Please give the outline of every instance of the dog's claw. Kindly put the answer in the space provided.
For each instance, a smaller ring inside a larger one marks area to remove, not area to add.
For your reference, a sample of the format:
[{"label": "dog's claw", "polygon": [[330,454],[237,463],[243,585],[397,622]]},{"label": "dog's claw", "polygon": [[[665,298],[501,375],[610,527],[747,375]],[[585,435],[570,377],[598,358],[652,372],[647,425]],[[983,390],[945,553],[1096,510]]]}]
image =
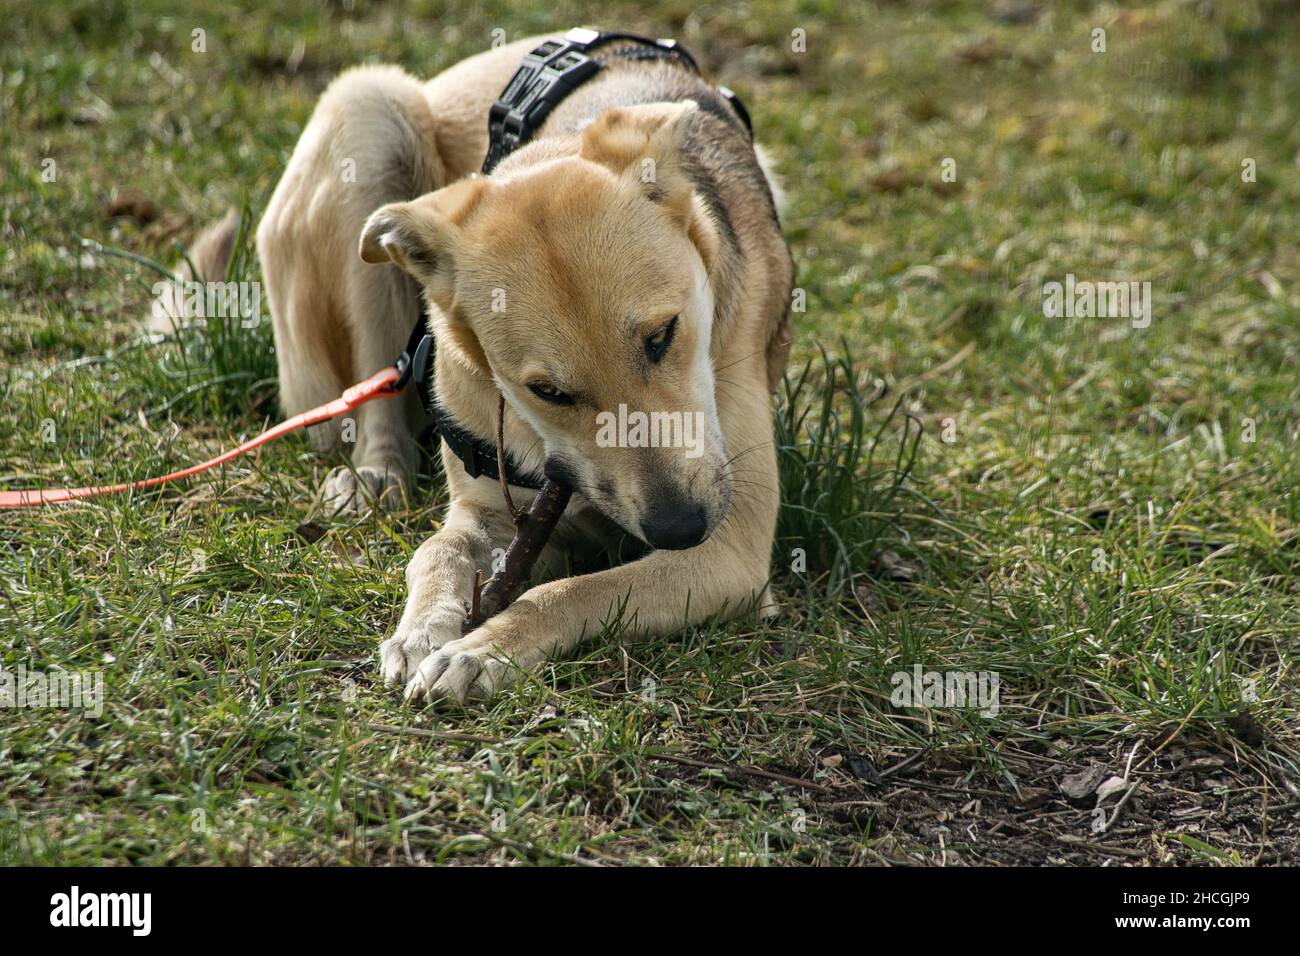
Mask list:
[{"label": "dog's claw", "polygon": [[412,685],[419,676],[421,665],[427,662],[439,648],[460,638],[460,626],[464,613],[457,603],[432,610],[416,618],[414,624],[402,623],[394,635],[379,646],[379,659],[381,674],[386,686],[406,685],[408,699],[413,693]]},{"label": "dog's claw", "polygon": [[405,687],[404,697],[408,700],[419,700],[429,694],[430,699],[435,699],[431,691],[447,665],[446,660],[440,650],[427,657],[418,666]]},{"label": "dog's claw", "polygon": [[449,687],[443,679],[453,660],[450,656],[440,649],[421,662],[408,684],[406,690],[406,698],[416,700],[427,697],[429,703],[447,697]]},{"label": "dog's claw", "polygon": [[403,699],[406,701],[416,701],[420,700],[424,693],[424,685],[418,673],[408,681],[403,692]]},{"label": "dog's claw", "polygon": [[425,659],[407,683],[404,694],[405,699],[411,701],[425,700],[430,703],[453,699],[462,705],[472,698],[485,698],[491,695],[501,682],[505,672],[505,663],[496,656],[490,642],[468,638],[447,645]]}]

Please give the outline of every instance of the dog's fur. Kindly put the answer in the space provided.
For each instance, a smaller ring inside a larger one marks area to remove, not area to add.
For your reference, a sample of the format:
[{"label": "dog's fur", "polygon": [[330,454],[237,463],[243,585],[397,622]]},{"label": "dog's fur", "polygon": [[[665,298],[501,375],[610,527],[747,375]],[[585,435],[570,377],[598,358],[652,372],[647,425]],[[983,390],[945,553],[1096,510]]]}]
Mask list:
[{"label": "dog's fur", "polygon": [[[486,695],[552,654],[563,653],[619,616],[633,635],[661,635],[716,614],[771,610],[767,581],[779,496],[769,397],[781,375],[789,346],[790,255],[780,232],[772,182],[740,121],[714,88],[676,62],[603,55],[607,67],[563,100],[536,137],[486,177],[477,175],[487,149],[487,112],[525,54],[546,38],[536,37],[471,57],[424,84],[393,66],[352,69],[331,83],[302,135],[256,234],[273,319],[283,408],[290,415],[333,398],[345,387],[394,360],[426,300],[437,344],[436,387],[440,402],[461,426],[488,440],[495,435],[498,395],[506,397],[505,446],[516,462],[571,483],[577,492],[542,560],[548,579],[466,637],[460,632],[477,570],[490,577],[493,558],[514,536],[501,491],[489,478],[471,479],[450,451],[441,450],[451,500],[442,529],[421,545],[407,569],[408,600],[396,631],[379,649],[383,677],[404,684],[408,698]],[[361,407],[350,465],[328,475],[322,492],[333,507],[363,508],[407,495],[425,416],[411,388],[405,396]],[[596,414],[622,405],[634,410],[700,412],[706,425],[703,454],[690,458],[679,448],[599,447]],[[567,554],[609,551],[625,534],[657,547],[636,560],[584,575],[555,578]],[[667,355],[652,364],[642,343],[679,316]],[[548,404],[529,388],[545,383],[575,397],[571,406]],[[317,428],[322,449],[339,442],[338,421]]]}]

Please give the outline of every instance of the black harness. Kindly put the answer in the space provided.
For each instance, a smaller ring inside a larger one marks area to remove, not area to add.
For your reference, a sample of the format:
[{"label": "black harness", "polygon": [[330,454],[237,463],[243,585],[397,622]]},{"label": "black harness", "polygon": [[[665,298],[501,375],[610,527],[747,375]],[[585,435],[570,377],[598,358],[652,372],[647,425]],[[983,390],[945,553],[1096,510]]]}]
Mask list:
[{"label": "black harness", "polygon": [[[620,42],[632,45],[621,48],[613,54],[636,60],[657,60],[676,59],[696,74],[700,72],[697,62],[689,52],[672,39],[652,39],[634,34],[574,28],[561,40],[548,40],[529,53],[489,112],[489,149],[482,168],[482,174],[490,174],[500,161],[531,139],[553,109],[570,92],[600,70],[603,66],[591,56],[600,47]],[[748,112],[737,96],[725,87],[718,87],[719,93],[728,100],[752,137],[752,126]]]},{"label": "black harness", "polygon": [[[672,39],[652,39],[632,34],[574,28],[561,40],[548,40],[529,53],[489,111],[489,149],[481,170],[484,175],[491,173],[502,159],[531,140],[552,110],[566,95],[603,68],[592,56],[594,50],[612,43],[627,43],[612,53],[640,60],[676,60],[698,75],[699,67],[689,52]],[[434,340],[421,314],[396,365],[400,375],[392,390],[400,390],[414,380],[424,407],[432,421],[425,434],[437,434],[463,464],[468,476],[499,479],[496,445],[465,430],[439,406],[434,389]],[[514,486],[537,489],[542,486],[542,476],[521,470],[507,452],[505,459],[506,480]],[[730,104],[752,138],[752,124],[746,107],[730,89],[718,86],[718,91]]]}]

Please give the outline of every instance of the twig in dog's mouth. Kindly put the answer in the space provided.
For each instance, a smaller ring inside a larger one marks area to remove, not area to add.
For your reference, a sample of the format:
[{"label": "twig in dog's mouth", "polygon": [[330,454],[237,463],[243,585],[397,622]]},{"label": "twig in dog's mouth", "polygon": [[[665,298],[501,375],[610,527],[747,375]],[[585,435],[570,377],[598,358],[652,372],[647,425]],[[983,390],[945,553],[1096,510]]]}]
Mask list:
[{"label": "twig in dog's mouth", "polygon": [[497,450],[498,470],[506,505],[512,516],[516,532],[502,559],[501,569],[485,582],[481,581],[481,570],[476,572],[470,611],[462,624],[462,632],[466,634],[512,603],[529,579],[533,567],[563,514],[573,491],[568,485],[547,478],[527,511],[515,509],[506,476],[504,441],[504,395],[498,409]]},{"label": "twig in dog's mouth", "polygon": [[504,392],[499,394],[496,439],[496,450],[499,481],[508,511],[518,527],[518,511],[515,506],[510,492],[505,463],[504,430],[505,400]]}]

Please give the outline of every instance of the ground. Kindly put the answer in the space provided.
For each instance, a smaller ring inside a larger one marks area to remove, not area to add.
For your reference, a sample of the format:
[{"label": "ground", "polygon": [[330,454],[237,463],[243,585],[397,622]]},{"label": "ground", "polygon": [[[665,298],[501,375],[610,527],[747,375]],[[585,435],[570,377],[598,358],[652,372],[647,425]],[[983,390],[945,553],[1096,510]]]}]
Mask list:
[{"label": "ground", "polygon": [[[357,519],[327,517],[313,495],[331,465],[295,437],[187,484],[76,506],[0,514],[0,665],[103,673],[104,712],[0,708],[0,863],[94,863],[1215,864],[1299,863],[1300,393],[1298,206],[1300,18],[1282,2],[1113,4],[1012,2],[659,4],[326,2],[266,5],[140,0],[17,1],[0,52],[0,487],[35,487],[143,476],[201,460],[277,418],[270,325],[212,324],[164,341],[141,333],[156,263],[232,205],[256,220],[323,85],[352,63],[390,61],[428,75],[494,42],[580,22],[677,37],[745,100],[790,192],[785,226],[798,267],[797,340],[780,411],[786,504],[774,560],[777,619],[710,624],[650,644],[622,645],[610,632],[489,703],[438,712],[406,706],[377,680],[376,649],[400,615],[408,556],[438,525],[445,492],[437,474],[425,479],[417,508]],[[1150,282],[1150,318],[1045,315],[1045,284],[1078,280]],[[890,700],[897,672],[996,673],[997,710]],[[253,282],[257,263],[241,256],[231,275]]]}]

